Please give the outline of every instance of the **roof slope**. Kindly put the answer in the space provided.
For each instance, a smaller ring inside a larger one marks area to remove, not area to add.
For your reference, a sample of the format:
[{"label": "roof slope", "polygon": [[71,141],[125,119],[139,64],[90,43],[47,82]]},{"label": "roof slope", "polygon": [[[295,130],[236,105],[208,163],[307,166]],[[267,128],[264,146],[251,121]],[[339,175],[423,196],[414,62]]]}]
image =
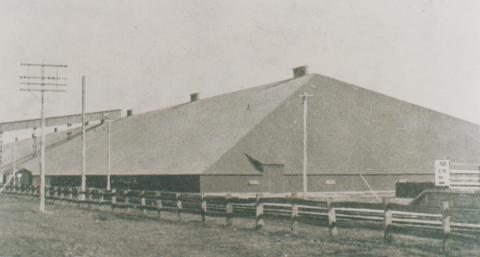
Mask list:
[{"label": "roof slope", "polygon": [[[259,123],[270,113],[308,81],[312,77],[307,76],[299,78],[265,85],[209,98],[164,109],[131,116],[123,119],[117,120],[112,123],[111,144],[112,153],[111,170],[114,175],[140,174],[144,175],[153,174],[201,174],[231,148],[247,133]],[[79,175],[81,170],[81,137],[76,137],[63,144],[47,149],[46,175]],[[106,125],[92,129],[87,134],[87,174],[105,174],[106,166],[107,139]],[[35,158],[17,166],[31,170],[33,174],[38,174],[38,159]]]},{"label": "roof slope", "polygon": [[308,100],[308,174],[352,174],[433,173],[434,160],[449,158],[457,161],[477,162],[480,155],[480,126],[422,107],[340,81],[319,75],[312,75],[311,79],[288,98],[253,129],[234,147],[208,169],[206,173],[215,174],[259,174],[259,170],[248,156],[262,163],[271,163],[284,164],[285,173],[301,174],[303,165],[303,104],[299,94],[305,92],[312,95]]}]

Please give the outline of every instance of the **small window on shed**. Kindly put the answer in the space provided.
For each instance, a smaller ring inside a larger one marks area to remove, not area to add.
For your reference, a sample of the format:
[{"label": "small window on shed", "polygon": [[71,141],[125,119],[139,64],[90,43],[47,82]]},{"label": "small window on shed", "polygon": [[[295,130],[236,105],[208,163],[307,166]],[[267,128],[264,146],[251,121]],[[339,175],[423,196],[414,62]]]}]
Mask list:
[{"label": "small window on shed", "polygon": [[259,181],[257,180],[249,180],[248,183],[249,186],[255,186],[259,185]]},{"label": "small window on shed", "polygon": [[325,184],[330,185],[335,185],[336,183],[336,181],[332,179],[328,179],[330,180],[326,180],[325,183]]}]

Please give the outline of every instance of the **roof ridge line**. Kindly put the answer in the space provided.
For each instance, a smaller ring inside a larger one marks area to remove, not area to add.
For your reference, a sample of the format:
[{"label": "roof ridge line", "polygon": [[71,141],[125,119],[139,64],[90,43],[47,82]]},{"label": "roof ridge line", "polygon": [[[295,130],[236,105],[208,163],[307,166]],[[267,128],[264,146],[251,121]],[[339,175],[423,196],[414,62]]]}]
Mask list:
[{"label": "roof ridge line", "polygon": [[[226,92],[219,94],[207,97],[202,99],[202,98],[198,99],[197,102],[208,100],[213,98],[222,97],[226,95],[233,94],[245,91],[257,89],[263,87],[271,86],[276,84],[279,85],[286,83],[294,79],[290,78],[289,79],[285,79],[277,81],[259,85],[228,92]],[[188,102],[176,103],[178,104],[171,105],[161,108],[150,110],[133,115],[132,117],[138,117],[139,115],[150,114],[152,113],[165,111],[178,108],[187,105],[191,103],[189,100]],[[123,120],[129,117],[120,117],[122,118],[116,120]]]}]

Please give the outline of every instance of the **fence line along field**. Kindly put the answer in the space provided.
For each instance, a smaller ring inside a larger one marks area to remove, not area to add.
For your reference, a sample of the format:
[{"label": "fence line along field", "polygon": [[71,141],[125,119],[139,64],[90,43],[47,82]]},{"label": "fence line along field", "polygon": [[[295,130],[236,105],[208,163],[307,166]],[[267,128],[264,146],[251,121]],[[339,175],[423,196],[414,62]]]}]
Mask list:
[{"label": "fence line along field", "polygon": [[[178,220],[177,213],[163,212],[161,219],[136,215],[133,211],[129,214],[122,212],[81,208],[65,204],[57,204],[46,209],[49,213],[42,215],[37,214],[37,203],[22,199],[4,197],[0,199],[0,256],[41,256],[90,256],[100,257],[113,256],[117,257],[146,256],[232,256],[237,257],[250,256],[254,257],[275,256],[346,256],[433,256],[444,255],[435,240],[406,237],[388,244],[383,243],[382,231],[367,228],[339,229],[337,237],[329,237],[327,227],[306,225],[299,222],[298,233],[292,234],[289,229],[289,221],[267,219],[264,228],[258,232],[254,230],[251,220],[235,218],[233,227],[226,227],[223,218],[210,218],[204,226],[197,215],[184,214],[182,220]],[[450,250],[465,256],[472,256],[479,247],[456,240]]]},{"label": "fence line along field", "polygon": [[[166,213],[174,213],[180,221],[184,215],[195,215],[205,224],[213,217],[224,217],[226,226],[231,226],[239,220],[243,222],[250,222],[255,225],[256,230],[262,230],[265,226],[265,221],[276,221],[288,223],[289,229],[293,234],[297,234],[299,224],[312,224],[311,228],[327,227],[326,236],[333,237],[337,236],[340,230],[353,230],[359,228],[373,228],[383,231],[383,242],[389,244],[396,235],[411,235],[422,238],[436,239],[434,245],[442,251],[447,253],[453,249],[452,245],[459,241],[477,243],[480,230],[480,210],[471,210],[467,211],[449,208],[448,202],[444,202],[441,207],[427,206],[414,206],[389,202],[387,197],[382,203],[359,202],[347,201],[335,201],[331,198],[323,199],[303,199],[295,194],[287,195],[283,194],[279,195],[272,194],[266,195],[258,194],[253,197],[246,195],[214,195],[194,193],[181,193],[146,191],[105,191],[97,189],[87,189],[85,200],[79,196],[78,188],[56,187],[48,187],[46,191],[49,202],[63,204],[68,203],[94,209],[121,211],[125,213],[159,217]],[[26,185],[6,186],[3,193],[8,196],[33,199],[37,197],[39,188]]]}]

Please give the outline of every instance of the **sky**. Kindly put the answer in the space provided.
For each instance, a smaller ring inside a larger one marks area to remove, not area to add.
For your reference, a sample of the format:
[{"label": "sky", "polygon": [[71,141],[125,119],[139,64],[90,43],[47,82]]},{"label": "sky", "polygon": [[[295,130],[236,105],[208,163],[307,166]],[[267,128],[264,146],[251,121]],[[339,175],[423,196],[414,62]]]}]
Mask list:
[{"label": "sky", "polygon": [[28,72],[21,62],[67,64],[68,68],[59,72],[68,78],[67,92],[47,94],[46,116],[77,113],[81,112],[81,77],[86,75],[86,111],[96,111],[110,109],[133,109],[135,114],[188,101],[190,93],[199,92],[203,98],[292,77],[292,67],[308,64],[310,72],[322,74],[476,123],[480,124],[480,28],[480,1],[440,0],[300,0],[240,0],[236,1],[220,0],[158,0],[154,1],[90,0],[75,1],[55,0],[34,1],[26,0],[0,0],[0,89],[0,122],[40,117],[40,99],[38,94],[20,91],[20,76]]}]

